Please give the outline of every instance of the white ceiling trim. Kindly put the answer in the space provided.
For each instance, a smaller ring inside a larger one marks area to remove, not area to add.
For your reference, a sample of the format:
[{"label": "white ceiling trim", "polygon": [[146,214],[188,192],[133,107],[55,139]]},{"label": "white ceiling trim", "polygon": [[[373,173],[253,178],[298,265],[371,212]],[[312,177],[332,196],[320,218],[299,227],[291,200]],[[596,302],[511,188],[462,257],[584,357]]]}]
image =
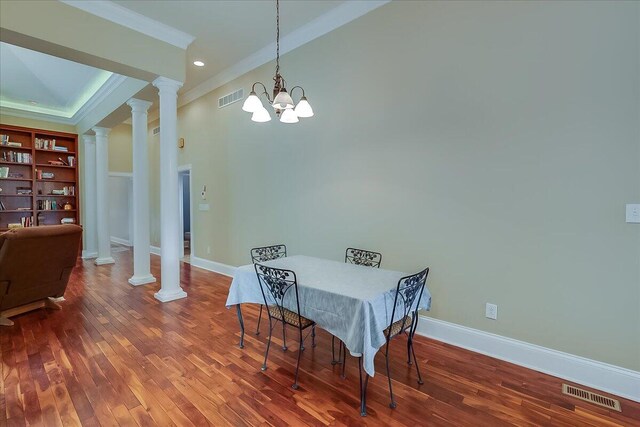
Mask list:
[{"label": "white ceiling trim", "polygon": [[[368,0],[364,1],[347,1],[281,38],[280,45],[281,54],[284,54],[301,46],[350,22],[390,2],[392,0]],[[268,45],[181,95],[178,101],[178,106],[183,106],[250,71],[275,59],[276,44],[273,42]]]},{"label": "white ceiling trim", "polygon": [[76,125],[94,108],[122,84],[127,80],[127,77],[121,75],[113,74],[73,116],[69,118],[56,115],[23,110],[4,106],[0,107],[0,114],[4,114],[17,117],[41,120],[70,125]]},{"label": "white ceiling trim", "polygon": [[110,21],[182,49],[186,49],[193,41],[195,37],[189,34],[157,21],[131,10],[107,0],[95,0],[91,1],[81,0],[58,0],[63,3],[99,17]]},{"label": "white ceiling trim", "polygon": [[122,75],[113,74],[106,82],[76,113],[72,118],[74,125],[84,118],[87,114],[106,98],[123,83],[127,80],[127,77]]}]

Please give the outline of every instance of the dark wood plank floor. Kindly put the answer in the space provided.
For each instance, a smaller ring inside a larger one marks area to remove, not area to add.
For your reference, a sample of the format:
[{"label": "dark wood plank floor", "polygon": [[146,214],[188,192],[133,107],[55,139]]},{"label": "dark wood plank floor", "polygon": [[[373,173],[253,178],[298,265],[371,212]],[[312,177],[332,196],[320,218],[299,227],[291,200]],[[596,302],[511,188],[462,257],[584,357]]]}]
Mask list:
[{"label": "dark wood plank floor", "polygon": [[[280,334],[275,339],[267,372],[260,372],[266,336],[248,334],[244,351],[237,347],[239,335],[235,311],[224,308],[230,278],[182,265],[183,286],[189,298],[161,305],[153,296],[158,284],[134,288],[126,283],[132,272],[131,251],[114,253],[117,265],[96,267],[92,262],[79,262],[68,289],[62,311],[39,310],[13,318],[16,326],[1,329],[0,426],[40,425],[44,426],[227,425],[408,425],[472,425],[477,426],[526,425],[640,425],[640,404],[622,399],[623,413],[613,412],[560,394],[562,380],[424,338],[417,338],[416,351],[426,383],[418,387],[414,371],[406,365],[404,341],[394,342],[392,372],[398,407],[390,410],[383,355],[376,358],[377,375],[369,382],[368,417],[359,417],[357,362],[352,358],[348,359],[346,380],[339,376],[339,367],[330,365],[330,336],[320,330],[316,349],[309,347],[303,352],[299,391],[291,390],[298,345],[291,341],[287,352],[282,352]],[[250,328],[256,324],[257,308],[246,307],[245,321]],[[159,257],[152,257],[153,272],[159,279]]]}]

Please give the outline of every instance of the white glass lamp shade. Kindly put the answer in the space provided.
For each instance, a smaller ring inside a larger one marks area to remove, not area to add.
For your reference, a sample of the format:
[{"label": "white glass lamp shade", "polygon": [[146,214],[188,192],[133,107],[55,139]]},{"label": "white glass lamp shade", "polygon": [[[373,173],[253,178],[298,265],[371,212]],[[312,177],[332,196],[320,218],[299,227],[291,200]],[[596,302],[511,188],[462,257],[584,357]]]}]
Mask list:
[{"label": "white glass lamp shade", "polygon": [[308,101],[306,97],[305,98],[304,95],[298,103],[294,110],[298,117],[305,118],[312,117],[314,114],[313,110]]},{"label": "white glass lamp shade", "polygon": [[267,109],[262,106],[260,106],[260,108],[254,112],[253,113],[251,119],[252,121],[261,123],[263,122],[267,122],[271,120],[271,117]]},{"label": "white glass lamp shade", "polygon": [[294,108],[294,104],[292,99],[290,95],[283,88],[276,96],[272,104],[273,108],[282,110]]},{"label": "white glass lamp shade", "polygon": [[248,112],[253,113],[257,111],[261,108],[264,108],[261,101],[260,100],[254,91],[252,91],[243,104],[242,109],[244,111]]},{"label": "white glass lamp shade", "polygon": [[283,111],[281,115],[280,120],[282,123],[295,123],[299,122],[298,116],[297,115],[293,109],[287,109]]}]

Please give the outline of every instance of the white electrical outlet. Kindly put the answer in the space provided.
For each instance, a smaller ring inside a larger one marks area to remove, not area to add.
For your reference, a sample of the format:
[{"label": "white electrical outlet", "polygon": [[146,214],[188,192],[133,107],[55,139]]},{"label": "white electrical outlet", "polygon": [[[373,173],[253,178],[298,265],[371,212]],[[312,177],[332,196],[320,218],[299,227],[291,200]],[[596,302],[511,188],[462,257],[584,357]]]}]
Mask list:
[{"label": "white electrical outlet", "polygon": [[626,207],[626,222],[629,223],[640,223],[640,204],[627,204]]},{"label": "white electrical outlet", "polygon": [[486,309],[485,316],[490,319],[497,320],[498,310],[498,308],[496,304],[486,303]]}]

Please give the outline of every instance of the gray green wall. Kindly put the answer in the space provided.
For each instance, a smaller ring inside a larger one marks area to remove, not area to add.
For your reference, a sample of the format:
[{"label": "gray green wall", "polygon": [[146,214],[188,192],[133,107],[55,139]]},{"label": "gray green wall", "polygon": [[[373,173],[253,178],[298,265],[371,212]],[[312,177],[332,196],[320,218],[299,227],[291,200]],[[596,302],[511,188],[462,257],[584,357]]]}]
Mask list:
[{"label": "gray green wall", "polygon": [[[640,371],[640,226],[624,223],[624,204],[640,202],[640,127],[639,4],[634,2],[393,2],[282,57],[282,72],[291,84],[303,84],[317,115],[296,125],[252,123],[238,104],[218,110],[217,98],[243,86],[246,92],[254,81],[271,82],[273,63],[262,67],[179,109],[179,134],[187,143],[180,153],[180,164],[192,164],[196,206],[202,185],[207,185],[210,212],[193,211],[192,225],[196,256],[232,265],[246,264],[251,246],[284,241],[291,252],[341,260],[347,245],[378,250],[384,254],[383,267],[411,272],[430,265],[429,287],[433,296],[432,317]],[[158,142],[151,136],[152,191],[152,239],[159,244]],[[498,321],[484,318],[485,302],[499,304]]]}]

